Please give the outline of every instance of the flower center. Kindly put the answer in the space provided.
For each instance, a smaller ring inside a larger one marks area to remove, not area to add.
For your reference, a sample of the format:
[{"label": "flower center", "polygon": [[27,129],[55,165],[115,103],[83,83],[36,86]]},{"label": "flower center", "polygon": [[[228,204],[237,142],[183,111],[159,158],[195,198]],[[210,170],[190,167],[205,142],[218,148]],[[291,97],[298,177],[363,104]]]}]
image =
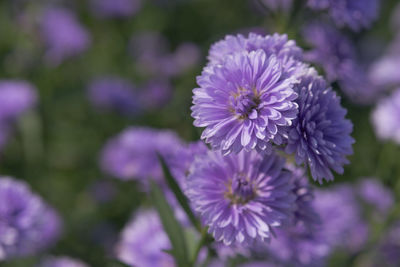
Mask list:
[{"label": "flower center", "polygon": [[253,119],[257,118],[258,114],[257,108],[260,103],[260,100],[256,93],[255,89],[254,92],[247,90],[248,89],[239,88],[237,92],[237,93],[232,94],[229,99],[232,112],[237,115],[239,119],[244,119],[248,118]]},{"label": "flower center", "polygon": [[244,204],[246,203],[255,197],[255,192],[252,184],[243,172],[235,175],[233,179],[231,180],[229,185],[228,188],[229,188],[225,195],[231,202],[233,204]]}]

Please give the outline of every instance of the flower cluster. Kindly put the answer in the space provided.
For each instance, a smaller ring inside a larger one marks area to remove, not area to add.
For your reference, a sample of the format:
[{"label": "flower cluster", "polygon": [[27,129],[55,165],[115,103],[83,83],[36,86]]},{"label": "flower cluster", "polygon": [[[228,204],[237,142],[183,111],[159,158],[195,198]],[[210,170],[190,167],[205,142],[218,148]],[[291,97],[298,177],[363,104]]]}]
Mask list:
[{"label": "flower cluster", "polygon": [[56,212],[50,207],[38,196],[31,192],[27,184],[9,177],[0,177],[0,260],[29,255],[37,253],[51,245],[58,237],[60,233],[60,220]]}]

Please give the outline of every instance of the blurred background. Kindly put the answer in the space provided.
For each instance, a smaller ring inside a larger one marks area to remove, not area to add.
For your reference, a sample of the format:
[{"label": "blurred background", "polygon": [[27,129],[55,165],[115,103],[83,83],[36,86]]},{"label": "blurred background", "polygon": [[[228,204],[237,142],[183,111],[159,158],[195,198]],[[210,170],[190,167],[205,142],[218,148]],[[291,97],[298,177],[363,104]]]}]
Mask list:
[{"label": "blurred background", "polygon": [[[67,255],[81,259],[91,266],[122,266],[112,260],[112,251],[120,231],[137,208],[149,201],[134,182],[118,180],[102,172],[99,162],[100,153],[107,140],[132,125],[175,130],[185,141],[199,140],[201,130],[193,127],[190,112],[192,89],[196,87],[196,77],[206,63],[206,57],[210,45],[230,34],[255,32],[260,33],[286,33],[308,52],[314,45],[302,34],[313,13],[305,8],[290,14],[282,8],[277,10],[258,0],[114,0],[87,0],[43,1],[12,0],[0,2],[0,79],[24,81],[34,94],[26,98],[26,107],[12,122],[0,123],[0,174],[15,177],[25,181],[47,202],[60,212],[63,222],[63,236],[46,254]],[[400,215],[399,199],[400,195],[400,150],[396,140],[378,139],[370,116],[380,99],[390,95],[396,81],[382,86],[371,81],[371,69],[388,54],[388,49],[400,32],[399,25],[392,21],[400,18],[400,13],[393,15],[398,0],[382,0],[379,19],[373,23],[371,29],[353,33],[346,28],[342,32],[354,46],[360,70],[365,71],[366,84],[358,84],[360,90],[373,85],[373,96],[366,101],[360,101],[358,92],[347,93],[342,87],[338,78],[332,85],[342,97],[342,103],[348,110],[348,117],[354,122],[354,153],[342,176],[338,175],[333,183],[326,183],[320,187],[327,187],[344,182],[356,184],[364,177],[375,177],[392,191],[396,204],[384,222],[371,222],[374,239],[378,239]],[[332,256],[331,266],[353,266],[355,257],[339,251]],[[41,255],[0,263],[1,266],[34,266]],[[400,80],[400,62],[390,70],[397,70],[397,82]],[[323,74],[324,68],[315,64]],[[322,15],[320,23],[326,19]]]}]

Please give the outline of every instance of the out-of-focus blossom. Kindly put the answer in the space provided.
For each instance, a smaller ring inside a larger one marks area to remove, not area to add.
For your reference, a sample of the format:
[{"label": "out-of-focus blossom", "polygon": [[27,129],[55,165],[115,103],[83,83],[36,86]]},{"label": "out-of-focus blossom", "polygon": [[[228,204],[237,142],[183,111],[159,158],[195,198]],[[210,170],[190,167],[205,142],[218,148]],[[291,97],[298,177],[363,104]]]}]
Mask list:
[{"label": "out-of-focus blossom", "polygon": [[80,261],[80,260],[65,256],[59,256],[57,257],[53,256],[49,256],[40,262],[39,267],[89,267],[84,262]]},{"label": "out-of-focus blossom", "polygon": [[311,230],[302,223],[299,223],[294,226],[277,230],[275,239],[271,240],[271,243],[266,245],[265,247],[271,257],[279,261],[285,266],[325,266],[325,260],[332,250],[332,247],[321,233],[321,229],[317,228]]},{"label": "out-of-focus blossom", "polygon": [[176,70],[176,74],[178,74],[182,73],[191,68],[200,62],[201,53],[200,49],[196,44],[188,42],[187,42],[180,44],[176,49],[173,54],[173,59],[171,63],[175,65],[174,69]]},{"label": "out-of-focus blossom", "polygon": [[307,25],[303,31],[303,35],[307,43],[311,45],[312,49],[304,53],[304,59],[321,66],[324,70],[329,83],[337,81],[343,91],[347,95],[355,102],[365,103],[373,101],[377,93],[375,86],[371,85],[369,81],[368,76],[363,66],[358,62],[357,55],[354,45],[348,38],[332,26],[325,23],[320,22]]},{"label": "out-of-focus blossom", "polygon": [[378,17],[380,5],[380,0],[308,0],[308,6],[313,9],[320,10],[324,10],[328,9],[330,15],[338,26],[347,26],[354,31],[359,31],[365,28],[369,28],[373,22]]},{"label": "out-of-focus blossom", "polygon": [[[223,154],[237,153],[243,149],[247,151],[254,150],[271,152],[271,141],[281,144],[283,127],[291,125],[292,121],[296,116],[298,106],[293,102],[298,95],[291,89],[296,80],[295,77],[285,76],[282,62],[274,55],[268,57],[264,50],[260,50],[249,52],[244,51],[225,56],[223,64],[211,64],[203,69],[202,75],[198,77],[197,82],[200,87],[193,90],[193,96],[192,117],[195,118],[194,125],[198,127],[206,127],[201,137],[216,150],[222,150]],[[214,45],[213,53],[210,52],[210,58],[217,57],[215,53],[216,48]]]},{"label": "out-of-focus blossom", "polygon": [[352,252],[357,252],[364,246],[368,238],[368,225],[362,220],[360,207],[359,206],[353,189],[349,184],[345,184],[334,187],[331,187],[326,190],[315,190],[315,201],[313,201],[314,206],[321,219],[321,232],[324,238],[331,246],[346,249]]},{"label": "out-of-focus blossom", "polygon": [[175,266],[172,256],[165,252],[165,250],[171,249],[171,245],[167,235],[164,231],[162,225],[156,212],[152,210],[139,210],[136,214],[124,229],[121,234],[120,240],[116,248],[116,252],[118,259],[131,266],[150,267],[158,266],[163,267],[171,267]]},{"label": "out-of-focus blossom", "polygon": [[392,140],[399,144],[400,144],[400,123],[399,119],[400,115],[400,87],[392,95],[382,99],[379,101],[375,109],[372,113],[372,122],[374,126],[376,135],[381,139],[386,140]]},{"label": "out-of-focus blossom", "polygon": [[142,0],[91,0],[90,4],[93,12],[100,17],[110,18],[127,17],[131,16],[137,13],[140,9],[142,4]]},{"label": "out-of-focus blossom", "polygon": [[233,154],[223,157],[220,152],[210,151],[207,156],[196,158],[187,180],[187,188],[186,193],[194,208],[198,212],[203,223],[209,227],[209,231],[217,242],[223,241],[225,245],[237,244],[250,245],[257,241],[264,242],[271,238],[273,229],[280,226],[289,221],[293,213],[293,206],[295,198],[292,192],[292,186],[290,182],[291,173],[283,170],[284,159],[274,154],[263,156],[254,151],[248,152],[243,151],[238,154]]},{"label": "out-of-focus blossom", "polygon": [[294,87],[295,92],[300,96],[296,99],[299,109],[298,117],[294,120],[288,135],[288,144],[285,150],[288,153],[295,153],[295,157],[297,164],[308,164],[313,178],[321,183],[325,180],[332,181],[334,177],[331,170],[341,174],[343,173],[343,165],[348,163],[346,156],[352,154],[352,145],[354,142],[350,135],[352,131],[352,123],[345,118],[347,111],[340,105],[340,99],[321,77],[312,74],[302,77],[301,82]]},{"label": "out-of-focus blossom", "polygon": [[45,249],[54,243],[59,238],[61,223],[59,218],[55,211],[50,207],[38,196],[32,192],[27,184],[9,177],[0,177],[0,261],[6,259],[25,256],[37,253]]},{"label": "out-of-focus blossom", "polygon": [[129,81],[119,77],[113,76],[94,79],[89,85],[88,88],[88,97],[91,102],[93,106],[100,110],[114,110],[118,112],[126,115],[130,115],[135,113],[139,111],[139,100],[133,85]]},{"label": "out-of-focus blossom", "polygon": [[32,85],[24,81],[16,80],[0,80],[0,122],[6,122],[13,121],[24,112],[31,108],[35,105],[37,101],[37,97],[36,90]]},{"label": "out-of-focus blossom", "polygon": [[140,101],[141,109],[145,110],[149,110],[159,108],[164,106],[171,99],[172,91],[172,87],[170,83],[167,79],[153,79],[146,83],[141,89],[139,93],[139,97]]},{"label": "out-of-focus blossom", "polygon": [[397,221],[382,238],[381,243],[379,248],[380,256],[380,260],[382,260],[378,263],[382,266],[394,267],[398,266],[398,265],[400,261],[400,221]]},{"label": "out-of-focus blossom", "polygon": [[358,193],[362,200],[373,207],[378,210],[380,214],[386,214],[393,207],[394,203],[394,197],[391,191],[382,184],[378,179],[374,178],[365,178],[359,183],[358,188]]},{"label": "out-of-focus blossom", "polygon": [[152,178],[160,181],[163,176],[157,155],[158,152],[167,160],[172,155],[181,149],[183,145],[180,139],[174,132],[166,130],[158,130],[142,127],[130,127],[108,141],[103,150],[101,157],[101,168],[107,173],[117,178],[125,180],[138,179],[146,184],[148,179]]},{"label": "out-of-focus blossom", "polygon": [[296,198],[295,203],[294,219],[293,224],[301,223],[311,230],[316,227],[320,224],[320,219],[313,206],[312,203],[314,200],[314,192],[313,188],[308,181],[308,178],[305,173],[305,169],[300,167],[296,167],[291,164],[287,164],[286,168],[292,172],[292,179],[293,187],[292,191]]},{"label": "out-of-focus blossom", "polygon": [[91,41],[88,31],[81,25],[72,11],[58,7],[52,7],[45,10],[40,20],[41,33],[47,48],[45,59],[52,65],[58,65],[66,59],[70,57],[83,53],[89,46]]}]

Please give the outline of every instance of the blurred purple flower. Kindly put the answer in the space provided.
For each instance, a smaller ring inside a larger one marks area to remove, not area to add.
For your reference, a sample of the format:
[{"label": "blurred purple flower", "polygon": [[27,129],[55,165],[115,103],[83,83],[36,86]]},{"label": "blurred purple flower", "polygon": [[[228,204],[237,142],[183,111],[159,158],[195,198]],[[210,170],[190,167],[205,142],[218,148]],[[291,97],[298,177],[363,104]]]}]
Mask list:
[{"label": "blurred purple flower", "polygon": [[171,63],[175,65],[176,74],[180,74],[193,67],[200,62],[201,57],[201,53],[200,49],[196,44],[188,42],[187,42],[180,44],[176,49],[173,54],[173,59]]},{"label": "blurred purple flower", "polygon": [[394,267],[399,265],[400,259],[400,221],[396,221],[393,225],[383,237],[379,248],[381,256],[381,260],[378,264],[382,266]]},{"label": "blurred purple flower", "polygon": [[2,123],[9,122],[14,120],[24,112],[31,108],[36,104],[37,100],[37,96],[36,89],[32,85],[27,82],[18,80],[0,80],[0,120]]},{"label": "blurred purple flower", "polygon": [[124,229],[121,234],[120,240],[116,248],[116,253],[119,260],[131,266],[150,267],[160,266],[161,267],[171,267],[175,266],[172,256],[162,250],[171,249],[171,245],[167,235],[164,231],[162,225],[156,212],[152,210],[139,210]]},{"label": "blurred purple flower", "polygon": [[391,96],[381,99],[378,103],[371,115],[372,123],[375,129],[376,134],[380,139],[385,140],[391,139],[398,144],[400,144],[400,123],[399,119],[400,115],[400,88],[393,92]]},{"label": "blurred purple flower", "polygon": [[90,4],[93,12],[99,17],[108,18],[128,17],[137,13],[140,9],[142,5],[142,0],[91,0]]},{"label": "blurred purple flower", "polygon": [[140,179],[146,186],[148,179],[152,178],[158,181],[162,181],[162,171],[157,156],[157,152],[161,154],[167,160],[184,146],[179,138],[174,132],[166,130],[158,130],[142,127],[129,127],[117,136],[110,139],[106,144],[102,152],[100,164],[104,172],[123,180]]},{"label": "blurred purple flower", "polygon": [[164,106],[171,99],[172,91],[172,87],[167,79],[153,79],[146,83],[140,91],[139,93],[140,105],[143,110],[147,110],[156,109]]},{"label": "blurred purple flower", "polygon": [[91,42],[88,31],[80,24],[73,12],[67,9],[56,7],[52,7],[46,9],[40,21],[40,24],[42,36],[47,47],[45,58],[50,64],[54,66],[59,64],[68,58],[80,54],[88,48]]},{"label": "blurred purple flower", "polygon": [[302,223],[299,223],[294,226],[277,230],[275,239],[271,240],[271,243],[265,246],[271,257],[281,262],[285,266],[325,266],[326,259],[332,251],[332,247],[330,245],[321,233],[321,229],[317,228],[311,230]]},{"label": "blurred purple flower", "polygon": [[351,252],[357,252],[365,245],[368,238],[368,225],[362,220],[361,211],[356,199],[354,190],[350,185],[342,184],[342,185],[331,187],[327,190],[315,190],[315,197],[314,206],[322,221],[321,225],[322,227],[321,232],[326,241],[333,247],[338,247],[349,250]]},{"label": "blurred purple flower", "polygon": [[290,220],[293,210],[293,206],[295,198],[291,191],[293,187],[290,183],[291,174],[283,169],[284,159],[274,154],[263,156],[254,151],[250,152],[243,151],[238,154],[234,154],[224,157],[218,152],[209,151],[208,156],[196,158],[188,177],[186,194],[205,225],[209,227],[209,231],[218,243],[222,241],[226,245],[236,244],[251,245],[258,240],[262,242],[270,239],[274,228],[278,227]]},{"label": "blurred purple flower", "polygon": [[321,77],[313,74],[305,75],[301,80],[300,84],[295,85],[294,90],[299,96],[296,101],[299,107],[298,117],[294,120],[288,135],[288,144],[285,150],[288,153],[295,153],[296,164],[300,164],[304,163],[310,168],[313,179],[321,183],[325,180],[332,181],[334,177],[331,170],[341,174],[343,173],[343,165],[348,163],[346,156],[352,154],[352,145],[354,141],[350,135],[352,131],[352,122],[344,118],[347,112],[340,104],[340,99]]},{"label": "blurred purple flower", "polygon": [[342,27],[347,26],[353,30],[358,32],[362,29],[370,27],[373,21],[377,19],[379,12],[380,4],[380,0],[308,0],[308,6],[313,9],[320,10],[324,10],[328,9],[330,15],[338,26]]},{"label": "blurred purple flower", "polygon": [[386,215],[389,210],[393,207],[394,203],[394,197],[391,191],[382,184],[378,179],[374,178],[365,178],[361,180],[358,186],[358,193],[362,200],[373,207],[378,210],[381,215]]},{"label": "blurred purple flower", "polygon": [[91,102],[93,106],[100,110],[114,110],[122,114],[127,115],[131,115],[139,111],[139,101],[138,97],[135,92],[134,86],[127,80],[116,76],[109,76],[95,79],[89,84],[88,89],[88,97]]},{"label": "blurred purple flower", "polygon": [[311,50],[304,53],[304,59],[321,66],[324,70],[329,83],[337,81],[343,91],[347,95],[355,102],[365,103],[373,101],[377,93],[376,88],[369,82],[367,73],[362,65],[358,62],[356,50],[353,43],[344,35],[332,26],[325,23],[320,22],[307,25],[303,31],[303,36],[306,42],[312,46]]},{"label": "blurred purple flower", "polygon": [[0,177],[0,261],[6,259],[25,256],[37,253],[45,249],[54,243],[59,238],[61,225],[60,219],[54,210],[50,207],[38,196],[32,192],[27,184],[9,177]]},{"label": "blurred purple flower", "polygon": [[[297,105],[293,101],[297,98],[297,94],[292,90],[293,83],[296,81],[295,77],[285,77],[283,66],[278,58],[273,55],[269,57],[262,49],[250,52],[240,52],[228,55],[222,64],[211,64],[204,68],[202,75],[197,78],[197,82],[200,87],[193,90],[193,98],[192,115],[195,127],[206,127],[201,137],[216,150],[222,150],[223,154],[236,153],[240,152],[243,148],[247,151],[254,149],[270,152],[272,148],[270,140],[278,144],[282,143],[282,130],[284,126],[290,126],[297,113]],[[210,52],[211,57],[215,54]],[[213,46],[212,50],[217,48]]]},{"label": "blurred purple flower", "polygon": [[87,267],[89,266],[79,260],[71,258],[72,257],[63,256],[59,256],[57,257],[53,256],[49,256],[40,262],[39,267]]},{"label": "blurred purple flower", "polygon": [[311,230],[318,226],[320,224],[320,220],[319,216],[316,212],[312,204],[314,200],[314,189],[310,183],[308,182],[308,178],[303,168],[297,167],[291,164],[286,164],[287,169],[292,172],[292,180],[293,186],[292,193],[296,196],[295,205],[294,218],[293,225],[300,223],[304,224],[305,227]]}]

